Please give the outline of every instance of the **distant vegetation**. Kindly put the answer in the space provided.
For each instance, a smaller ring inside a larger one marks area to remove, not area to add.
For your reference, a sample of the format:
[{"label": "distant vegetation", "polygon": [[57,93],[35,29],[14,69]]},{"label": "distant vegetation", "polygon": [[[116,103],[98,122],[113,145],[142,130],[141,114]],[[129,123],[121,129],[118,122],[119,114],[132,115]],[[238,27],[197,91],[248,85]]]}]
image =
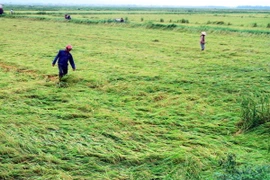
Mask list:
[{"label": "distant vegetation", "polygon": [[261,10],[259,9],[264,10],[270,10],[270,6],[237,6],[237,9],[256,9]]}]

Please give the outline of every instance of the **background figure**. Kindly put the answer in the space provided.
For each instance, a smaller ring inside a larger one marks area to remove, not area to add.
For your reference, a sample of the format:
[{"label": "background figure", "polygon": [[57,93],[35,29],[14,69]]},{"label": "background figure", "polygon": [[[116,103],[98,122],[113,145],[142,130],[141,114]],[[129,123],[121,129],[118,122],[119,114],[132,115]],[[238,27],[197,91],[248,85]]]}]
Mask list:
[{"label": "background figure", "polygon": [[120,23],[124,22],[124,19],[123,18],[119,18],[115,19],[115,22],[122,22]]},{"label": "background figure", "polygon": [[68,62],[69,62],[75,72],[76,67],[75,69],[75,64],[72,56],[70,52],[72,50],[72,46],[71,45],[67,45],[65,50],[59,50],[59,51],[52,63],[52,66],[54,66],[58,60],[59,77],[59,81],[61,81],[61,78],[68,73]]},{"label": "background figure", "polygon": [[70,20],[71,18],[71,16],[67,14],[65,14],[65,19]]},{"label": "background figure", "polygon": [[0,15],[4,13],[3,7],[0,3]]},{"label": "background figure", "polygon": [[205,40],[206,32],[201,32],[200,40],[201,50],[203,51],[205,48]]}]

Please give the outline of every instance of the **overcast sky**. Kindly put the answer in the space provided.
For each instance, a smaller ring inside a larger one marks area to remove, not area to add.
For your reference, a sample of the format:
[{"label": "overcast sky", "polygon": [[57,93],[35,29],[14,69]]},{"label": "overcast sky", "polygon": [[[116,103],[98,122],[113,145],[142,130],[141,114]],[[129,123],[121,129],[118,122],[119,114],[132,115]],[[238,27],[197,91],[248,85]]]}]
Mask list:
[{"label": "overcast sky", "polygon": [[146,6],[144,5],[159,6],[212,6],[227,6],[232,7],[241,5],[262,6],[270,6],[270,0],[0,0],[0,4],[32,4],[36,3],[49,4],[70,4],[74,5],[87,4],[111,5],[139,5]]}]

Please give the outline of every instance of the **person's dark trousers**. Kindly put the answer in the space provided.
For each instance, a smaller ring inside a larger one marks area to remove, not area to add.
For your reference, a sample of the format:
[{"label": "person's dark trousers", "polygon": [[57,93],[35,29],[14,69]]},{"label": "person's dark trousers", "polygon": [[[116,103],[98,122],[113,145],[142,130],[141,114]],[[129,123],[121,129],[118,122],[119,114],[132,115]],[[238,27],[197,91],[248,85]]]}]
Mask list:
[{"label": "person's dark trousers", "polygon": [[60,81],[62,77],[68,73],[68,66],[63,65],[59,64],[58,63],[59,75],[59,79]]}]

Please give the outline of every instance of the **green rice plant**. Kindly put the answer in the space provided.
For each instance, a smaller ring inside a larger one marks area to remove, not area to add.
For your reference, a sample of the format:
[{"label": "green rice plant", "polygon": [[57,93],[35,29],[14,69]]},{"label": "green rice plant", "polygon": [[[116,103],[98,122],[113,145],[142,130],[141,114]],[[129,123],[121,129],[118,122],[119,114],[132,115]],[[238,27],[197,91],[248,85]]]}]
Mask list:
[{"label": "green rice plant", "polygon": [[238,123],[238,127],[239,126],[241,130],[245,131],[256,127],[260,125],[265,123],[270,122],[270,105],[269,96],[268,96],[264,94],[249,94],[251,95],[246,96],[248,95],[243,96],[241,104],[242,111],[241,117],[242,115],[242,121]]},{"label": "green rice plant", "polygon": [[207,24],[211,24],[224,25],[226,23],[223,21],[212,21],[214,22],[210,21],[207,21]]},{"label": "green rice plant", "polygon": [[145,27],[149,29],[167,29],[165,30],[169,29],[173,29],[179,27],[175,24],[155,24],[151,22],[149,22],[145,24]]},{"label": "green rice plant", "polygon": [[245,166],[241,168],[237,167],[236,155],[234,154],[228,154],[226,158],[221,160],[220,161],[220,165],[223,169],[222,172],[215,173],[215,175],[214,175],[217,180],[229,180],[227,179],[233,180],[237,180],[241,179],[246,180],[260,180],[265,179],[265,180],[270,178],[270,166],[268,165],[254,166],[256,167],[249,165],[250,166]]},{"label": "green rice plant", "polygon": [[201,165],[196,158],[188,156],[188,158],[187,156],[184,164],[183,167],[185,179],[194,179],[198,180],[202,179],[200,173],[202,168]]},{"label": "green rice plant", "polygon": [[38,12],[35,14],[44,15],[47,13],[43,11],[39,11],[41,12]]},{"label": "green rice plant", "polygon": [[236,155],[234,154],[228,154],[226,158],[221,160],[220,159],[220,164],[224,169],[226,173],[232,173],[230,174],[237,172],[236,167]]},{"label": "green rice plant", "polygon": [[257,27],[258,26],[257,23],[253,23],[252,26],[253,27]]},{"label": "green rice plant", "polygon": [[226,23],[223,21],[218,21],[214,23],[217,23],[215,24],[222,25]]},{"label": "green rice plant", "polygon": [[182,20],[177,20],[178,23],[189,23],[189,20],[185,19],[180,19]]},{"label": "green rice plant", "polygon": [[267,26],[267,28],[270,28],[270,23],[268,23]]}]

